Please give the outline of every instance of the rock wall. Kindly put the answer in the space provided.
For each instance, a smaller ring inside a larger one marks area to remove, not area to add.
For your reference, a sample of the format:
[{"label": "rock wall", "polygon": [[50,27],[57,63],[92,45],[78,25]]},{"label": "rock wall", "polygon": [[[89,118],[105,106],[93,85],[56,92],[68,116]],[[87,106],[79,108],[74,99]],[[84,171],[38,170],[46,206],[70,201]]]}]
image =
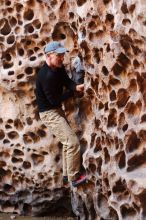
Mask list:
[{"label": "rock wall", "polygon": [[[71,212],[69,202],[69,193],[71,197],[73,211],[80,219],[103,220],[146,220],[146,177],[145,172],[146,152],[145,148],[146,138],[146,87],[146,74],[145,70],[146,58],[146,2],[142,0],[118,0],[71,0],[67,1],[61,0],[13,0],[1,0],[0,7],[0,54],[1,58],[0,65],[0,183],[0,212],[12,212],[20,214],[39,215],[57,213],[61,215]],[[80,56],[85,70],[85,93],[83,97],[66,102],[64,107],[67,115],[80,140],[83,157],[83,166],[86,170],[89,181],[85,186],[75,189],[62,187],[62,162],[61,153],[62,147],[39,120],[34,93],[35,87],[35,77],[45,58],[43,53],[44,45],[52,39],[61,41],[70,51],[65,61],[66,68],[78,79],[78,71],[75,75],[75,62]]]}]

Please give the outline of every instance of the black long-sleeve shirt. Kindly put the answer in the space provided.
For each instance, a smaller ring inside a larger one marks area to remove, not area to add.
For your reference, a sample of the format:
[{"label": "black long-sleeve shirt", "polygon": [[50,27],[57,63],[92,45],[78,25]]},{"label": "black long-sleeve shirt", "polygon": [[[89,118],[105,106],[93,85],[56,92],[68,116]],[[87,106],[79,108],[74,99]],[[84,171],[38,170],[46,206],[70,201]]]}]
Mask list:
[{"label": "black long-sleeve shirt", "polygon": [[[38,106],[40,112],[43,112],[53,108],[61,107],[61,102],[67,99],[72,96],[73,96],[76,86],[76,83],[69,78],[66,72],[64,67],[53,70],[45,63],[38,73],[37,75],[36,82],[36,99]],[[64,93],[63,92],[63,91],[63,87],[65,87],[69,90]]]}]

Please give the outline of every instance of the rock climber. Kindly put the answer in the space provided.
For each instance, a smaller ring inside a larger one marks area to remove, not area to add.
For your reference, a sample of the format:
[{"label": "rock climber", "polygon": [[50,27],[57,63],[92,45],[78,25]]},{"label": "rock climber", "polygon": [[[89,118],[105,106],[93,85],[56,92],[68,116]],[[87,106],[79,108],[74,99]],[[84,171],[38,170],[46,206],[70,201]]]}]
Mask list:
[{"label": "rock climber", "polygon": [[[81,163],[80,152],[80,146],[79,141],[75,133],[70,126],[66,118],[65,113],[62,108],[62,102],[71,97],[73,97],[75,92],[80,94],[84,92],[84,84],[77,84],[72,80],[69,77],[66,72],[65,68],[63,64],[65,54],[66,54],[67,50],[60,42],[56,41],[52,41],[46,45],[44,50],[46,59],[44,64],[39,71],[36,78],[36,98],[39,110],[40,119],[43,122],[63,145],[63,179],[64,183],[71,182],[72,186],[76,187],[86,182],[86,175],[80,172]],[[64,87],[66,89],[64,92]]]}]

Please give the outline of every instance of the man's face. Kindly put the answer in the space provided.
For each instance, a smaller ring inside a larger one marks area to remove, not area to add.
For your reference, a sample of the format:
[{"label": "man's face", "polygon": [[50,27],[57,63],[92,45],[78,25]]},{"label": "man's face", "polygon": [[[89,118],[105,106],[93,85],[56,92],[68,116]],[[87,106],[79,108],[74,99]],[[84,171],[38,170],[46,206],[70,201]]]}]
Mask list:
[{"label": "man's face", "polygon": [[63,54],[52,53],[48,55],[47,55],[49,60],[50,66],[50,67],[54,68],[58,68],[62,67],[64,59],[64,54],[65,56],[64,52]]}]

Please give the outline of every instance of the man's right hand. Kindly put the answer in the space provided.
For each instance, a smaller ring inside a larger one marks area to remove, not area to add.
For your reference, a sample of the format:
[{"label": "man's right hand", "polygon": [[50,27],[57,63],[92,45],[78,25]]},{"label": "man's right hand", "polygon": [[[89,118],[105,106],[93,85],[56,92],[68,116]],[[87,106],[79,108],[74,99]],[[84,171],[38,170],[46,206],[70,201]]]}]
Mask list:
[{"label": "man's right hand", "polygon": [[81,84],[76,86],[76,91],[80,93],[83,93],[84,91],[84,84]]}]

